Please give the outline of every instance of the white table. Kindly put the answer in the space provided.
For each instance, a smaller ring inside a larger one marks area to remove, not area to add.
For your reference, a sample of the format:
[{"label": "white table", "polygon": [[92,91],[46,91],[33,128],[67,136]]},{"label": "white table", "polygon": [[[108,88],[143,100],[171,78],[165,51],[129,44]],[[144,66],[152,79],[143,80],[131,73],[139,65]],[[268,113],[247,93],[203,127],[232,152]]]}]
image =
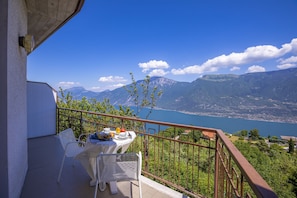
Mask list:
[{"label": "white table", "polygon": [[[82,164],[91,178],[90,185],[93,186],[96,184],[96,158],[101,152],[109,154],[116,153],[117,153],[119,149],[121,149],[121,153],[123,153],[127,150],[129,146],[134,140],[136,136],[135,132],[131,131],[126,131],[129,136],[125,139],[123,139],[117,138],[117,134],[112,140],[106,141],[105,141],[93,139],[88,138],[86,144],[84,148],[84,151],[77,155],[76,157]],[[110,189],[112,194],[116,194],[117,192],[116,181],[114,182],[110,182]],[[100,188],[100,190],[104,190],[105,188],[105,182]]]}]

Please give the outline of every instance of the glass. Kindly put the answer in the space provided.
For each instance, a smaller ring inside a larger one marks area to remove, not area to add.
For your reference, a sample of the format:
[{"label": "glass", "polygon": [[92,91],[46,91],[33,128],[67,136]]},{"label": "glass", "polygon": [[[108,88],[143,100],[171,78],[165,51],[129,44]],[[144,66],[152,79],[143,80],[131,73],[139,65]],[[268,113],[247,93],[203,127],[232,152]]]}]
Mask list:
[{"label": "glass", "polygon": [[120,128],[118,126],[116,129],[116,134],[119,134],[120,132]]}]

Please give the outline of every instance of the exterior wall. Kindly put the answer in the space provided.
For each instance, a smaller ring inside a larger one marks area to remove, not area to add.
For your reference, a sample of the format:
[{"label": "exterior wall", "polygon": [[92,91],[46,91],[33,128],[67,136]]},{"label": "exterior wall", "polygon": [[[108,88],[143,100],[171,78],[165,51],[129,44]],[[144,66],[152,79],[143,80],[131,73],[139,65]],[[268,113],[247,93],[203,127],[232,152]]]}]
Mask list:
[{"label": "exterior wall", "polygon": [[40,137],[41,136],[52,135],[56,133],[56,108],[57,92],[46,83],[30,82],[30,80],[27,84],[27,108],[28,130],[28,138]]},{"label": "exterior wall", "polygon": [[28,167],[27,142],[27,119],[26,74],[26,67],[27,55],[24,49],[18,46],[18,37],[26,34],[27,30],[27,15],[25,1],[15,0],[1,0],[0,3],[0,59],[0,93],[1,97],[0,106],[0,134],[1,140],[0,155],[1,159],[0,166],[0,197],[6,197],[11,198],[20,197],[22,188]]},{"label": "exterior wall", "polygon": [[0,135],[1,139],[0,150],[0,187],[1,185],[0,192],[0,197],[8,197],[8,174],[7,169],[8,171],[7,150],[7,109],[7,71],[7,38],[8,36],[7,31],[8,23],[8,13],[7,9],[8,5],[8,0],[1,0],[0,3],[0,44],[0,92],[1,96],[0,105]]}]

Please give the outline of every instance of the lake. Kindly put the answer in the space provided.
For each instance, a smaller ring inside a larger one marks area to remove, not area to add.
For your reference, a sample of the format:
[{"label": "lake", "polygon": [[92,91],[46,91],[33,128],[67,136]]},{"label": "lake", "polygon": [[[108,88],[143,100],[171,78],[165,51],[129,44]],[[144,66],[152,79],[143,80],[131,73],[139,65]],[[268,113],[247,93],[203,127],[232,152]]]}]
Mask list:
[{"label": "lake", "polygon": [[[231,134],[241,130],[245,130],[249,131],[253,129],[258,129],[261,136],[266,137],[269,135],[274,136],[280,137],[281,135],[290,136],[297,136],[297,124],[285,123],[274,122],[260,121],[231,118],[220,117],[202,116],[184,113],[175,111],[163,110],[153,110],[148,119],[152,120],[183,124],[199,126],[213,128],[222,129],[223,131]],[[143,109],[141,113],[140,112],[140,117],[143,118],[147,115],[148,109]]]}]

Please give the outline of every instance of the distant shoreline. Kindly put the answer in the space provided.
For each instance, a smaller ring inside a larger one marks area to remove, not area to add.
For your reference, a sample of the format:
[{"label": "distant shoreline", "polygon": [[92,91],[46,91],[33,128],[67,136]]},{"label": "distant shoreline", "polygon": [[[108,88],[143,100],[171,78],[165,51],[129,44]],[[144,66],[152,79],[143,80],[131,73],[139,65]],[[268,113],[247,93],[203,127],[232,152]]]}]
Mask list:
[{"label": "distant shoreline", "polygon": [[[279,137],[282,136],[296,136],[297,128],[297,123],[289,123],[277,121],[271,120],[257,119],[253,116],[254,119],[250,119],[235,117],[231,117],[215,116],[208,114],[199,114],[191,112],[185,112],[158,108],[154,108],[151,115],[147,119],[165,122],[197,126],[209,128],[220,129],[225,132],[231,134],[235,133],[242,130],[246,130],[249,131],[257,128],[262,137],[275,136]],[[139,115],[141,119],[148,113],[149,109],[145,108],[143,108]]]},{"label": "distant shoreline", "polygon": [[[274,122],[278,123],[293,124],[297,124],[297,119],[292,118],[288,117],[285,119],[273,116],[270,120],[262,118],[260,115],[248,115],[244,114],[240,116],[238,115],[224,115],[226,114],[217,115],[209,113],[203,112],[205,113],[198,112],[181,111],[168,109],[156,108],[156,107],[152,110],[158,110],[173,111],[191,115],[205,116],[214,117],[224,118],[241,119],[255,121]],[[251,118],[252,117],[254,118]]]}]

